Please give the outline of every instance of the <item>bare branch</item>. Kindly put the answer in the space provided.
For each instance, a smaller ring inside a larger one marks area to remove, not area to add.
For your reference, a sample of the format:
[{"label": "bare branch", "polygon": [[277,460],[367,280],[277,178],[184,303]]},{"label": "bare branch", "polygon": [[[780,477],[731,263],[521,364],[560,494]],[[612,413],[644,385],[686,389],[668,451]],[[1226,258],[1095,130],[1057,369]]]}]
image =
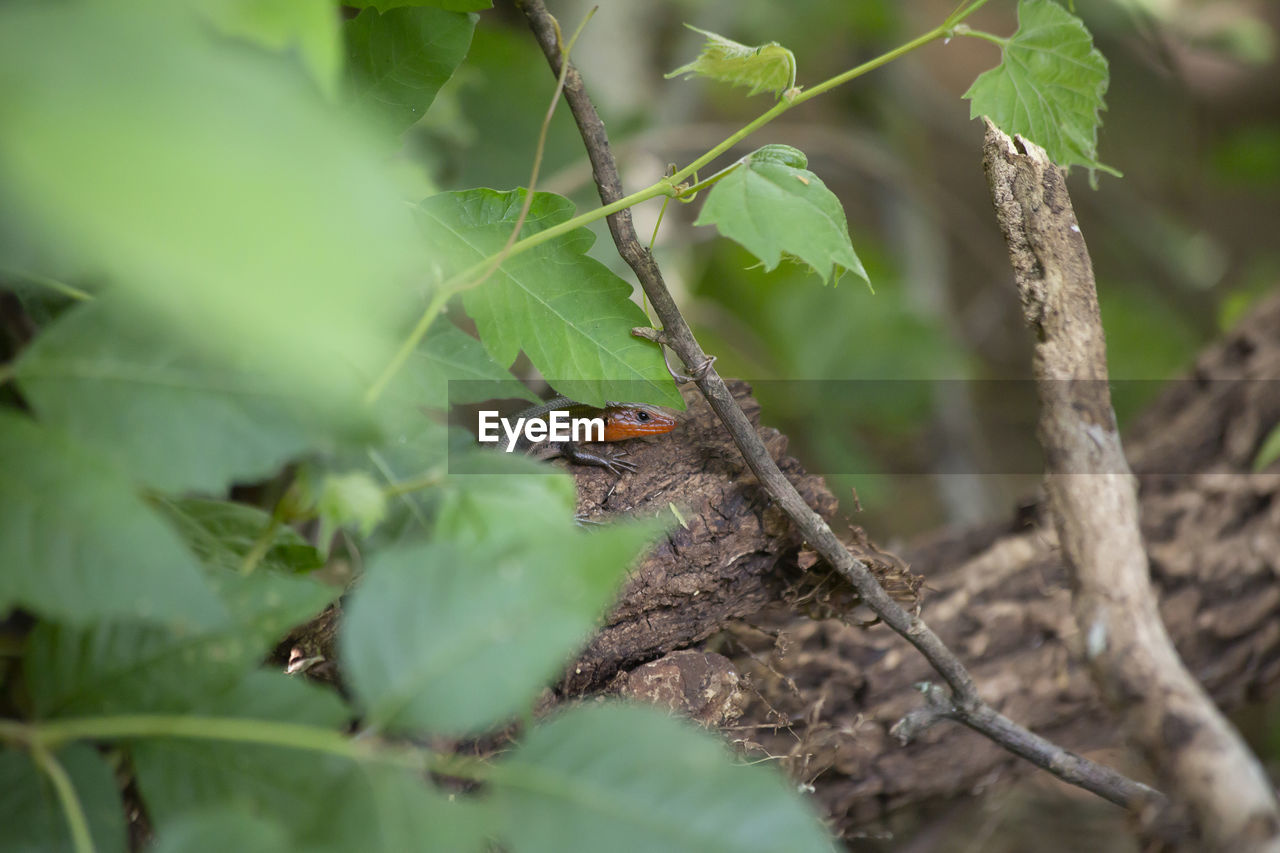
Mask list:
[{"label": "bare branch", "polygon": [[1110,400],[1103,337],[1091,264],[1060,170],[1051,163],[1043,150],[1019,137],[1016,142],[987,122],[984,162],[999,222],[1005,235],[1026,320],[1036,332],[1035,373],[1041,399],[1040,434],[1048,462],[1046,486],[1062,546],[1075,580],[1073,604],[1087,663],[1107,702],[1125,723],[1130,738],[1161,776],[1177,802],[1188,810],[1205,841],[1216,850],[1280,851],[1280,808],[1260,765],[1182,664],[1159,617],[1138,521],[1137,490],[1123,453]]},{"label": "bare branch", "polygon": [[[1069,782],[1075,783],[1117,804],[1130,805],[1158,795],[1151,789],[1048,743],[999,715],[982,701],[968,671],[917,614],[906,612],[878,583],[867,566],[851,555],[825,522],[803,499],[775,464],[747,418],[697,342],[667,288],[655,260],[638,239],[628,209],[608,217],[609,227],[620,255],[634,271],[662,324],[666,343],[681,358],[764,489],[793,522],[811,548],[850,581],[864,602],[889,626],[919,650],[950,688],[950,716]],[[586,146],[602,201],[607,205],[623,197],[622,186],[603,125],[587,95],[579,73],[570,65],[565,78],[564,93]],[[516,0],[555,74],[561,73],[561,56],[555,34],[558,27],[541,0]]]}]

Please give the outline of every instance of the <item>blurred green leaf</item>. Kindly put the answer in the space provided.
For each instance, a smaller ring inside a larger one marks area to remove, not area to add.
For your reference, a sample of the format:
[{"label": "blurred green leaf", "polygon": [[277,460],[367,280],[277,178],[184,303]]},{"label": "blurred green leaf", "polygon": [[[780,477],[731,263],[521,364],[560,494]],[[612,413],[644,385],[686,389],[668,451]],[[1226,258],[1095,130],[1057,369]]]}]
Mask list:
[{"label": "blurred green leaf", "polygon": [[341,637],[344,661],[354,690],[372,724],[398,731],[417,729],[440,734],[479,733],[524,709],[586,640],[638,552],[659,528],[653,523],[616,524],[589,534],[573,530],[567,519],[556,528],[537,529],[514,517],[508,523],[525,533],[504,547],[458,547],[441,542],[384,552],[371,560],[367,575],[353,594]]},{"label": "blurred green leaf", "polygon": [[[258,538],[271,525],[271,515],[261,510],[241,503],[193,498],[153,498],[152,502],[170,521],[188,546],[207,567],[238,572],[242,560],[250,551]],[[281,526],[272,534],[271,544],[258,563],[259,569],[286,573],[304,573],[321,567],[324,563],[318,551],[289,526]]]},{"label": "blurred green leaf", "polygon": [[[284,849],[334,851],[478,850],[486,824],[478,805],[465,801],[449,802],[425,780],[404,769],[361,764],[350,760],[307,751],[258,745],[196,740],[143,739],[131,748],[141,790],[160,837],[182,824],[191,813],[213,803],[257,818],[269,818],[287,832],[290,842]],[[279,674],[257,673],[210,710],[215,718],[227,716],[307,724],[331,729],[346,723],[347,713],[331,692]]]},{"label": "blurred green leaf", "polygon": [[203,631],[183,632],[125,622],[107,623],[81,628],[42,621],[33,631],[24,655],[27,684],[35,708],[42,718],[77,714],[181,711],[203,706],[248,676],[289,630],[319,612],[336,597],[338,590],[307,580],[260,571],[247,577],[222,571],[210,573],[232,618],[224,627]]},{"label": "blurred green leaf", "polygon": [[495,770],[493,796],[504,819],[505,839],[515,853],[539,853],[563,850],[565,838],[572,838],[577,849],[705,853],[738,853],[779,851],[828,853],[833,845],[812,810],[774,767],[737,764],[720,739],[656,708],[619,705],[593,705],[573,709],[538,727]]},{"label": "blurred green leaf", "polygon": [[743,158],[742,162],[713,186],[695,225],[715,225],[722,235],[741,244],[762,262],[768,272],[776,268],[784,257],[794,257],[809,265],[824,281],[837,280],[846,269],[869,283],[866,273],[851,244],[844,212],[839,201],[815,174],[806,169],[807,160],[801,151],[784,145],[768,145]]},{"label": "blurred green leaf", "polygon": [[221,807],[214,807],[186,813],[170,822],[149,849],[152,853],[225,853],[230,850],[239,853],[274,853],[290,848],[288,834],[280,822],[266,816],[251,814],[243,810]]},{"label": "blurred green leaf", "polygon": [[23,416],[0,412],[0,549],[0,611],[20,604],[42,615],[79,624],[120,617],[179,626],[212,626],[225,620],[225,612],[202,578],[198,565],[179,540],[137,497],[132,483],[120,471],[53,430],[42,428]]},{"label": "blurred green leaf", "polygon": [[[0,750],[0,789],[5,793],[0,799],[0,849],[14,853],[59,853],[74,850],[65,813],[49,779],[37,769],[28,755],[11,749]],[[123,853],[127,849],[123,806],[112,769],[107,760],[90,746],[75,744],[60,751],[54,756],[67,773],[86,820],[95,849],[101,853]]]},{"label": "blurred green leaf", "polygon": [[[642,310],[630,300],[631,287],[586,253],[596,238],[591,231],[581,228],[507,260],[483,285],[464,292],[464,305],[476,323],[485,346],[499,364],[510,365],[521,349],[557,390],[582,402],[599,405],[610,399],[683,406],[683,402],[664,366],[659,348],[630,336],[631,328],[649,324]],[[429,249],[445,275],[460,273],[501,250],[518,218],[525,191],[502,192],[480,189],[436,195],[418,206],[419,220]],[[572,218],[573,206],[567,199],[548,193],[536,194],[521,233],[526,237]]]},{"label": "blurred green leaf", "polygon": [[434,536],[456,543],[475,546],[523,538],[527,529],[560,529],[573,515],[576,504],[576,487],[570,474],[546,463],[517,454],[474,448],[467,452],[455,452],[450,461],[451,476],[440,486],[440,499],[434,529]]},{"label": "blurred green leaf", "polygon": [[704,36],[706,40],[698,57],[693,61],[666,74],[667,79],[682,75],[706,77],[735,86],[750,87],[749,96],[765,91],[779,94],[795,86],[796,62],[794,54],[776,42],[755,46],[748,46],[687,24],[688,28]]},{"label": "blurred green leaf", "polygon": [[363,536],[368,536],[387,514],[387,500],[380,486],[369,475],[362,471],[326,475],[322,482],[317,502],[317,510],[321,524],[319,540],[326,545],[338,528],[346,526],[353,528]]},{"label": "blurred green leaf", "polygon": [[420,119],[440,88],[466,55],[478,16],[436,8],[401,6],[381,13],[373,8],[366,8],[345,24],[345,36],[349,60],[350,94],[358,110],[399,133]]},{"label": "blurred green leaf", "polygon": [[376,136],[327,104],[308,81],[288,65],[211,34],[186,8],[161,4],[42,4],[5,7],[0,13],[0,177],[13,203],[4,215],[31,224],[47,246],[111,277],[111,285],[134,310],[137,326],[161,327],[195,351],[217,352],[224,363],[251,367],[308,399],[327,402],[337,410],[357,410],[363,391],[391,357],[410,299],[405,280],[424,265],[404,203],[385,168]]},{"label": "blurred green leaf", "polygon": [[277,52],[297,51],[303,63],[322,91],[331,98],[336,96],[342,70],[341,17],[332,0],[199,0],[199,7],[220,31]]},{"label": "blurred green leaf", "polygon": [[114,456],[138,480],[158,490],[221,492],[234,482],[263,478],[312,445],[321,445],[339,431],[352,433],[343,413],[324,414],[256,370],[225,367],[192,354],[175,339],[141,326],[118,301],[109,295],[69,311],[39,336],[17,363],[17,378],[42,420],[59,426],[105,456]]},{"label": "blurred green leaf", "polygon": [[1077,165],[1119,174],[1097,161],[1097,132],[1109,79],[1108,62],[1093,45],[1091,35],[1080,20],[1052,0],[1018,0],[1019,28],[1003,47],[1001,64],[979,76],[963,97],[971,100],[971,118],[987,115],[1005,134],[1019,134],[1043,147],[1054,162],[1065,167]]}]

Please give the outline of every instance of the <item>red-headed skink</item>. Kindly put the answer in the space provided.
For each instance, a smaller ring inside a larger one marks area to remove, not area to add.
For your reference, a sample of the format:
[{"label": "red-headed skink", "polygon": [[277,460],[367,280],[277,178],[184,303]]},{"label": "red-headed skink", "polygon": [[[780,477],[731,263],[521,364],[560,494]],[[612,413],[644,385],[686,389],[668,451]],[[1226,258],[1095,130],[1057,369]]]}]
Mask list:
[{"label": "red-headed skink", "polygon": [[[603,409],[579,403],[562,395],[519,413],[518,417],[528,419],[541,418],[554,411],[567,411],[572,418],[602,418],[604,422],[603,442],[613,442],[669,433],[679,424],[677,418],[662,408],[636,403],[607,402]],[[616,454],[603,451],[587,450],[572,442],[540,442],[533,445],[523,444],[528,450],[542,458],[551,458],[558,455],[574,463],[605,468],[616,474],[637,470],[634,464],[619,458]]]}]

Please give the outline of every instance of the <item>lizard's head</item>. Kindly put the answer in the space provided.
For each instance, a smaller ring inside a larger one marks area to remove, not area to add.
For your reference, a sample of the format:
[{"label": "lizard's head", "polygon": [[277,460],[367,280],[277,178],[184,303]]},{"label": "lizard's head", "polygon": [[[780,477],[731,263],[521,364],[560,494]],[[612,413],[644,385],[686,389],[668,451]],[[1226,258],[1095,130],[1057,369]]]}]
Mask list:
[{"label": "lizard's head", "polygon": [[605,441],[617,441],[636,437],[665,434],[675,429],[679,422],[673,414],[659,407],[640,404],[609,402],[605,408]]}]

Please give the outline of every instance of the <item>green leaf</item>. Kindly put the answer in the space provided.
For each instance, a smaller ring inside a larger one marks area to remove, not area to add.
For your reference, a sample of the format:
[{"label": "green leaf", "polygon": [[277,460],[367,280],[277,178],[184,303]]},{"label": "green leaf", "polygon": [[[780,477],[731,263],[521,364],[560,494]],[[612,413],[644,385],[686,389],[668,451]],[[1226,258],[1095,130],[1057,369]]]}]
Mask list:
[{"label": "green leaf", "polygon": [[171,830],[178,832],[193,811],[215,802],[256,819],[269,819],[286,833],[290,842],[277,850],[398,852],[410,850],[482,851],[487,827],[493,825],[483,806],[460,798],[452,802],[421,779],[402,769],[359,765],[349,761],[270,746],[157,741],[138,744],[133,751],[141,789],[161,839]]},{"label": "green leaf", "polygon": [[[269,818],[287,831],[291,843],[280,849],[340,851],[477,850],[490,819],[485,820],[481,807],[465,801],[449,802],[422,778],[403,769],[362,764],[323,754],[272,746],[193,740],[143,739],[131,748],[142,794],[161,838],[172,828],[180,827],[190,813],[213,803],[257,818]],[[256,673],[214,709],[213,730],[218,716],[293,722],[331,730],[345,723],[348,716],[331,692],[279,674]]]},{"label": "green leaf", "polygon": [[543,530],[560,528],[573,516],[577,495],[573,479],[569,474],[539,461],[490,449],[477,449],[470,452],[456,452],[451,458],[450,470],[460,475],[448,477],[441,486],[434,530],[434,536],[453,542],[477,545],[522,539]]},{"label": "green leaf", "polygon": [[[464,305],[475,320],[486,349],[499,364],[510,365],[521,349],[558,390],[582,402],[599,405],[608,400],[625,400],[683,407],[683,400],[668,375],[658,347],[631,337],[631,328],[648,324],[643,311],[630,300],[631,287],[586,253],[596,236],[584,227],[511,258],[482,285],[464,292]],[[460,273],[501,250],[518,218],[525,191],[502,192],[480,189],[440,194],[424,201],[417,210],[428,248],[445,275]],[[526,237],[572,218],[573,204],[558,195],[537,193],[521,234]]]},{"label": "green leaf", "polygon": [[[207,567],[235,572],[240,569],[242,560],[271,522],[271,515],[261,510],[241,503],[193,498],[152,498],[152,504],[166,516],[189,547]],[[323,566],[324,562],[317,550],[292,528],[282,525],[272,536],[271,545],[259,561],[258,568],[287,574],[308,572]]]},{"label": "green leaf", "polygon": [[181,4],[6,4],[0,11],[0,82],[6,93],[0,130],[0,185],[6,186],[7,218],[21,219],[49,254],[69,258],[100,275],[133,310],[137,328],[162,328],[191,352],[218,353],[218,362],[252,370],[301,396],[339,410],[358,410],[365,389],[391,358],[413,298],[405,284],[425,263],[398,187],[387,172],[383,146],[367,128],[331,107],[308,80],[286,64],[213,33]]},{"label": "green leaf", "polygon": [[341,19],[331,0],[201,0],[199,7],[220,31],[277,52],[296,51],[307,69],[324,93],[331,98],[336,95],[342,70]]},{"label": "green leaf", "polygon": [[576,707],[537,729],[493,772],[493,796],[505,822],[505,839],[515,853],[538,853],[562,850],[565,838],[572,838],[578,850],[616,849],[621,842],[626,851],[765,853],[778,851],[827,853],[833,848],[814,813],[773,766],[737,764],[720,739],[654,708],[618,705]]},{"label": "green leaf", "polygon": [[210,575],[233,618],[222,628],[198,632],[182,632],[130,623],[112,623],[80,628],[42,621],[31,633],[24,656],[24,671],[34,707],[42,718],[78,714],[186,711],[206,705],[246,677],[290,629],[322,610],[339,592],[309,580],[260,571],[247,577],[217,570]]},{"label": "green leaf", "polygon": [[[0,789],[5,793],[0,799],[0,848],[8,853],[60,853],[73,850],[73,846],[64,810],[48,777],[39,771],[27,755],[10,749],[0,750]],[[55,756],[67,774],[86,819],[95,850],[105,853],[123,853],[127,849],[123,807],[112,769],[105,759],[89,746],[76,744],[59,751]]]},{"label": "green leaf", "polygon": [[1019,28],[1003,47],[1001,64],[979,76],[963,97],[971,100],[971,119],[986,114],[1005,134],[1019,134],[1043,147],[1054,162],[1065,167],[1077,164],[1119,175],[1097,161],[1097,132],[1109,79],[1108,62],[1092,43],[1091,35],[1079,19],[1051,0],[1020,0],[1018,7]]},{"label": "green leaf", "polygon": [[334,432],[352,433],[351,425],[338,421],[352,416],[334,412],[329,419],[305,400],[292,399],[276,382],[256,371],[222,366],[194,355],[177,340],[139,326],[119,301],[108,295],[66,313],[36,340],[16,365],[19,383],[43,421],[55,424],[104,455],[114,456],[140,481],[159,490],[220,492],[236,481],[249,481],[270,475],[286,461],[326,439],[326,425]]},{"label": "green leaf", "polygon": [[43,615],[79,624],[113,618],[130,618],[178,626],[212,626],[225,620],[225,612],[203,580],[197,563],[174,534],[144,505],[123,473],[53,430],[43,429],[24,417],[0,412],[0,547],[0,612],[19,604]]},{"label": "green leaf", "polygon": [[397,134],[421,118],[439,90],[466,56],[478,16],[436,8],[400,6],[381,13],[368,7],[344,25],[349,63],[349,92],[353,104],[359,112],[379,122]]},{"label": "green leaf", "polygon": [[240,853],[276,853],[289,848],[288,833],[279,821],[263,815],[254,815],[239,809],[216,807],[185,814],[168,823],[149,850],[154,853],[224,853],[231,850]]},{"label": "green leaf", "polygon": [[654,524],[614,525],[590,534],[574,531],[566,520],[558,528],[526,529],[526,536],[504,548],[465,548],[439,543],[384,552],[373,560],[346,613],[341,645],[350,682],[372,724],[394,730],[420,729],[438,734],[480,732],[524,709],[586,640],[640,548],[655,535]]},{"label": "green leaf", "polygon": [[795,87],[796,61],[793,53],[776,42],[771,42],[758,46],[747,46],[707,31],[685,24],[688,28],[706,37],[701,53],[695,60],[665,75],[667,79],[682,75],[706,77],[736,86],[750,86],[749,96],[765,91],[770,91],[778,94]]},{"label": "green leaf", "polygon": [[767,145],[749,155],[713,186],[695,225],[715,225],[722,235],[743,245],[764,264],[766,270],[774,270],[784,257],[794,257],[807,264],[826,282],[848,270],[869,283],[869,279],[851,244],[844,212],[839,200],[807,166],[806,155],[788,145]]},{"label": "green leaf", "polygon": [[419,405],[446,406],[450,404],[474,403],[500,397],[522,398],[537,403],[537,398],[489,355],[480,341],[462,331],[442,317],[430,329],[416,357],[423,359],[427,363],[416,374],[424,380],[418,394]]}]

